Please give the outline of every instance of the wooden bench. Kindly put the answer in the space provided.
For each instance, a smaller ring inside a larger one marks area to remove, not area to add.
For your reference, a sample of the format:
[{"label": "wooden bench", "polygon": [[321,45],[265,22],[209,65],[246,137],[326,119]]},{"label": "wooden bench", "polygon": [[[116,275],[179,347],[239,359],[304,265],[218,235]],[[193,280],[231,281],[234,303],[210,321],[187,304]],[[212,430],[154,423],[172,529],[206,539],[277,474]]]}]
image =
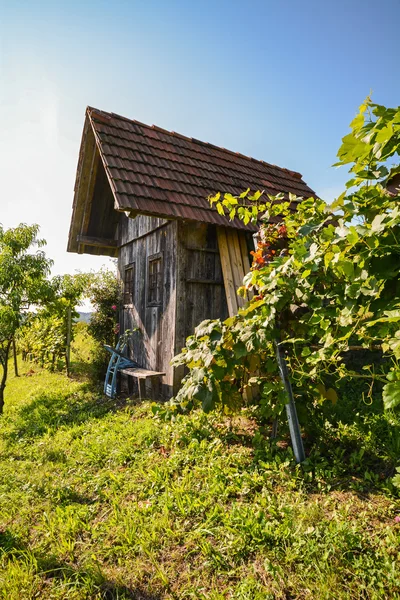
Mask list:
[{"label": "wooden bench", "polygon": [[155,400],[159,394],[160,380],[162,376],[166,375],[166,373],[153,371],[138,367],[132,367],[128,368],[122,369],[119,372],[128,376],[136,378],[138,380],[139,398],[142,399],[146,398],[146,380],[149,379],[151,383],[152,387],[152,396],[156,396]]}]

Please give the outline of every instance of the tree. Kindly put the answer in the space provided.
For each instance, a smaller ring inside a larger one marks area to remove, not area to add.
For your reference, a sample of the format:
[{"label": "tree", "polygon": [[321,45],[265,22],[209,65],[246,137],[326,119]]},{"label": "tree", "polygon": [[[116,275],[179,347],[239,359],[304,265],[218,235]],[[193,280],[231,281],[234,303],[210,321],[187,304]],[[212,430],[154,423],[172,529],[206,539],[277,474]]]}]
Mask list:
[{"label": "tree", "polygon": [[65,360],[67,374],[70,374],[70,347],[74,335],[73,320],[79,317],[76,309],[92,278],[92,274],[79,273],[74,275],[67,274],[53,277],[50,282],[53,292],[53,296],[46,305],[34,313],[30,313],[20,331],[19,339],[21,348],[24,356],[39,363],[43,367],[53,370],[59,359]]},{"label": "tree", "polygon": [[2,414],[4,406],[4,392],[7,381],[9,356],[13,338],[22,324],[29,309],[32,305],[40,305],[52,298],[53,290],[47,278],[49,274],[52,263],[41,249],[45,244],[44,240],[38,238],[39,229],[38,225],[30,225],[21,224],[15,228],[5,229],[0,225],[0,364],[2,370],[0,384],[0,414]]},{"label": "tree", "polygon": [[72,327],[73,319],[79,316],[76,311],[76,307],[80,302],[88,287],[91,278],[91,274],[80,273],[73,275],[66,274],[55,278],[52,280],[56,290],[56,300],[50,306],[50,310],[54,316],[61,320],[61,332],[65,337],[65,358],[67,375],[70,376],[70,350],[74,332]]},{"label": "tree", "polygon": [[55,368],[59,360],[65,361],[67,374],[70,373],[69,349],[75,332],[72,322],[79,316],[75,309],[84,296],[91,301],[95,310],[92,314],[88,327],[88,331],[95,340],[94,359],[94,369],[100,375],[104,369],[108,355],[104,348],[104,344],[114,345],[119,332],[118,319],[118,309],[120,298],[120,285],[115,272],[103,268],[98,272],[80,273],[73,275],[67,274],[60,276],[53,277],[50,282],[53,292],[52,298],[41,308],[30,314],[26,319],[20,331],[20,346],[24,356],[51,370]]},{"label": "tree", "polygon": [[91,273],[86,293],[93,305],[95,309],[91,316],[88,329],[93,338],[102,345],[104,344],[113,345],[119,332],[118,317],[118,310],[121,299],[121,282],[119,281],[115,272],[108,269],[102,269],[97,273]]},{"label": "tree", "polygon": [[[219,404],[231,408],[243,402],[242,389],[253,380],[261,385],[261,406],[267,415],[280,413],[286,400],[278,376],[274,347],[276,341],[286,355],[297,398],[314,403],[337,400],[334,387],[326,389],[326,382],[356,377],[369,381],[371,394],[375,382],[380,382],[385,409],[392,409],[400,405],[400,193],[400,108],[388,108],[372,103],[368,97],[351,125],[351,133],[344,137],[339,153],[339,165],[349,164],[352,177],[345,190],[331,206],[318,198],[302,199],[292,195],[269,197],[261,192],[250,194],[249,189],[239,196],[218,194],[210,199],[220,214],[239,217],[246,223],[264,218],[251,271],[246,275],[241,293],[251,290],[255,295],[247,307],[225,322],[208,321],[200,325],[174,363],[190,368],[176,399],[187,406],[200,401],[206,411]],[[377,349],[386,360],[377,364],[373,358],[358,373],[345,358],[360,349],[367,353]]]},{"label": "tree", "polygon": [[91,316],[88,327],[88,331],[92,336],[95,341],[95,345],[93,353],[93,358],[94,374],[96,378],[100,378],[104,377],[109,359],[109,355],[104,348],[104,344],[114,346],[116,342],[119,332],[119,325],[118,321],[121,298],[121,283],[118,278],[116,272],[108,269],[101,269],[99,272],[91,274],[86,294],[94,306],[94,311]]}]

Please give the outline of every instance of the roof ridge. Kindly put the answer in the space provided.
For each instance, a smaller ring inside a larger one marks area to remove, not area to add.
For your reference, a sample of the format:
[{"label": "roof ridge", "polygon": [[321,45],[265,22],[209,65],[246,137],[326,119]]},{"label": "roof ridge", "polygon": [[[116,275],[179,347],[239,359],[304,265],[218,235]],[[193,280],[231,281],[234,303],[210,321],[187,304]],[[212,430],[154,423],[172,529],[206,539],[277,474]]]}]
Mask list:
[{"label": "roof ridge", "polygon": [[153,130],[159,131],[173,137],[177,137],[193,143],[216,149],[227,153],[231,155],[238,156],[250,161],[263,164],[267,166],[287,173],[293,177],[302,180],[303,178],[302,174],[299,172],[267,162],[263,160],[248,156],[208,142],[204,142],[195,138],[191,138],[182,134],[164,129],[156,125],[149,125],[134,119],[131,119],[115,113],[110,113],[87,105],[86,113],[90,116],[101,121],[103,119],[109,121],[113,118],[119,119],[131,123]]}]

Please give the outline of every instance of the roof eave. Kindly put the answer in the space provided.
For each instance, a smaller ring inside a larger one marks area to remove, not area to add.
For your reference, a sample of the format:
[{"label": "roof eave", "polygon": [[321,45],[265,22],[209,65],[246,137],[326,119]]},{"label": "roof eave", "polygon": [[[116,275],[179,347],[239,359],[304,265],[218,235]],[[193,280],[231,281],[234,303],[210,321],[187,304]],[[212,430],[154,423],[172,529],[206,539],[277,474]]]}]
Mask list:
[{"label": "roof eave", "polygon": [[[117,249],[106,245],[102,248],[98,243],[95,248],[90,244],[84,243],[82,240],[86,233],[87,224],[90,214],[93,191],[93,185],[96,173],[96,162],[100,161],[98,143],[94,129],[91,122],[89,108],[86,113],[79,154],[75,185],[71,222],[68,239],[67,251],[80,254],[84,253],[109,256],[113,257],[117,256]],[[113,192],[115,206],[116,210],[120,210]]]},{"label": "roof eave", "polygon": [[67,252],[83,253],[78,241],[78,237],[82,232],[82,226],[84,218],[86,201],[85,194],[86,190],[85,185],[90,165],[92,164],[96,146],[95,138],[93,132],[88,116],[86,115],[82,136],[79,154],[74,191],[74,195],[71,221],[68,239]]}]

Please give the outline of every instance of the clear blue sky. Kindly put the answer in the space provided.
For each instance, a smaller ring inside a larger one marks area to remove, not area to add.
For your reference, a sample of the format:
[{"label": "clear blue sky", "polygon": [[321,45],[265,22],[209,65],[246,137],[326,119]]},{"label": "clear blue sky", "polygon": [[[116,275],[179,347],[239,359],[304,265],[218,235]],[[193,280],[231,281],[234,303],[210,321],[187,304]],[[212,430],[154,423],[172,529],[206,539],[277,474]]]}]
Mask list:
[{"label": "clear blue sky", "polygon": [[398,106],[400,98],[399,0],[365,1],[354,0],[316,1],[228,1],[154,0],[63,2],[0,0],[0,222],[9,227],[20,222],[38,222],[48,243],[48,254],[56,260],[55,272],[72,272],[76,269],[97,268],[104,260],[65,253],[71,210],[76,166],[86,104],[185,134],[301,172],[308,184],[329,201],[341,191],[347,172],[331,168],[338,147],[357,108],[372,88],[375,102]]}]

